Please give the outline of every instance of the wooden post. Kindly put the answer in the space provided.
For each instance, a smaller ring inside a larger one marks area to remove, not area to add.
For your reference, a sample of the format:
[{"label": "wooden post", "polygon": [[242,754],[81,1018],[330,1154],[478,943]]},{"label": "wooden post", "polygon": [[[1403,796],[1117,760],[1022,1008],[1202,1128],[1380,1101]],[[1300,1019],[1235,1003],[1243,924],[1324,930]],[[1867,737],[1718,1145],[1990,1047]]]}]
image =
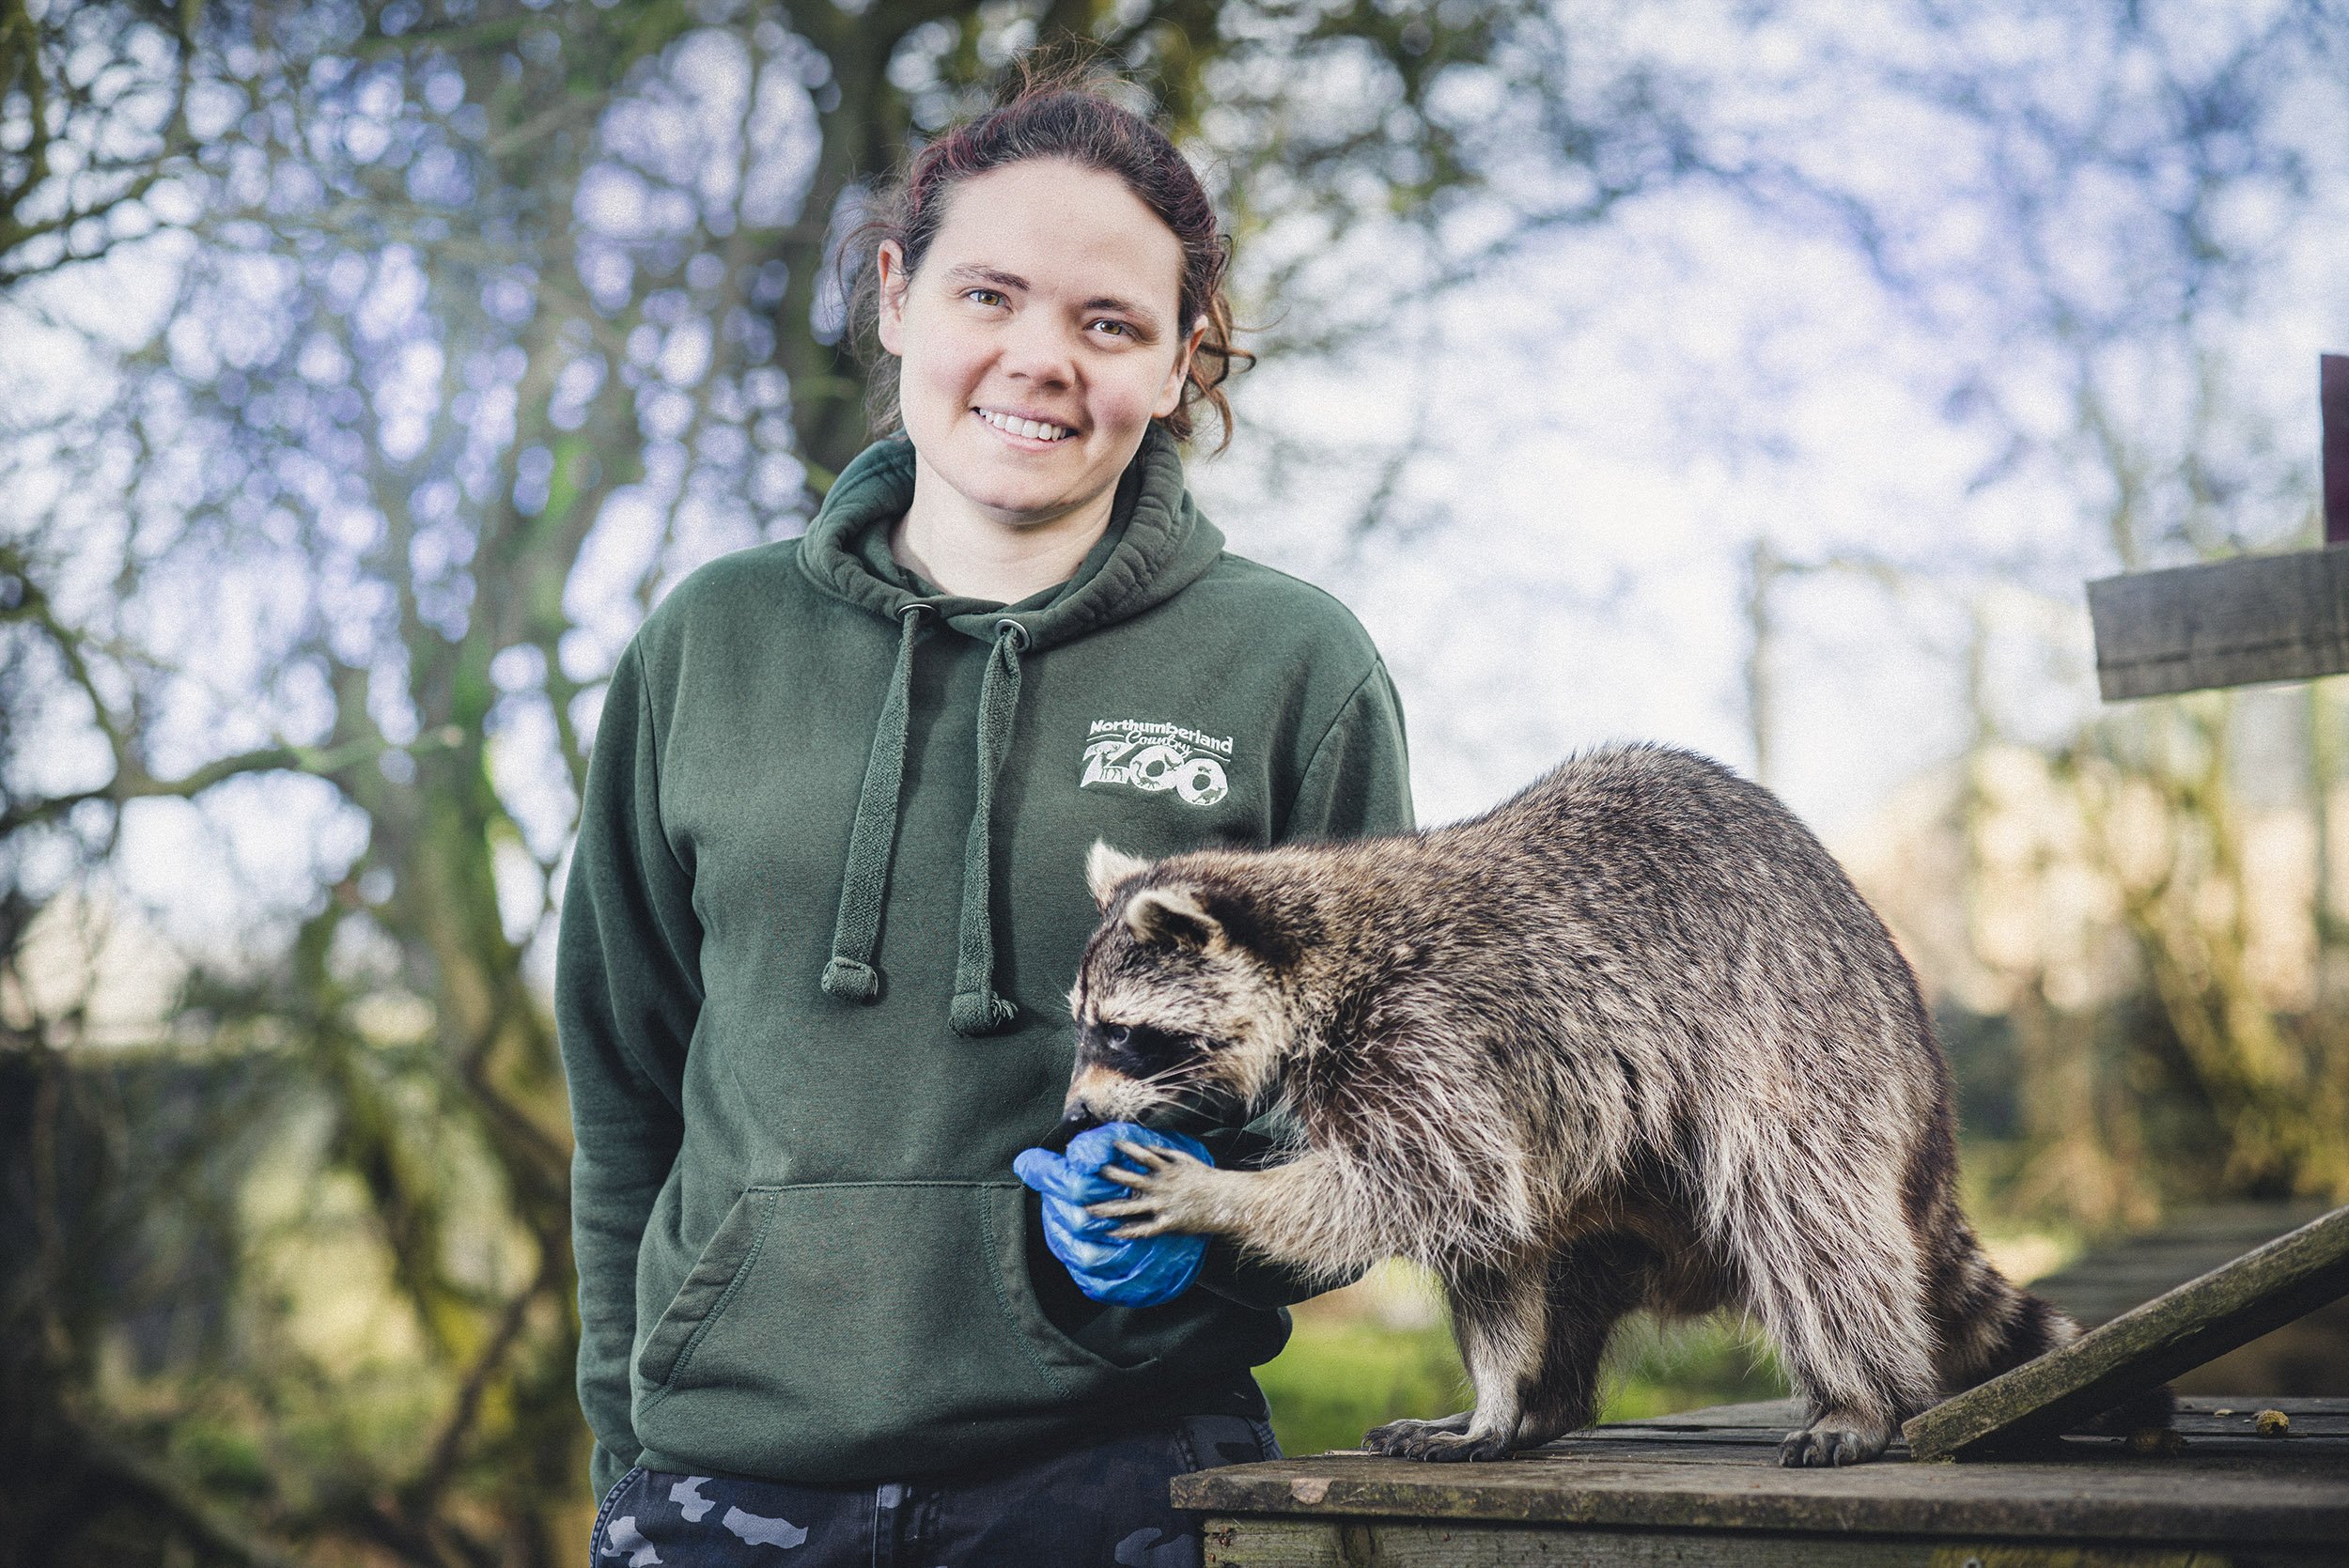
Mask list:
[{"label": "wooden post", "polygon": [[2349,356],[2327,354],[2321,356],[2320,389],[2323,450],[2323,487],[2326,546],[2349,543]]}]

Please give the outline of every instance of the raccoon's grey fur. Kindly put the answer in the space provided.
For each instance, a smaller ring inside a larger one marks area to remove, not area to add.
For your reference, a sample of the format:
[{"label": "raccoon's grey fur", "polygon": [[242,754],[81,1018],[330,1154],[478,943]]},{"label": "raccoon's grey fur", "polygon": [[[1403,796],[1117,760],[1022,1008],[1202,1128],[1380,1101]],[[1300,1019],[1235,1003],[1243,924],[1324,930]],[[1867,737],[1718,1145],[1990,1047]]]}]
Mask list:
[{"label": "raccoon's grey fur", "polygon": [[[1837,1465],[1879,1455],[1907,1415],[2077,1336],[2078,1325],[1996,1272],[1959,1208],[1949,1079],[1911,971],[1878,919],[1819,842],[1767,791],[1693,753],[1645,744],[1579,755],[1484,817],[1405,836],[1253,851],[1208,849],[1145,863],[1097,844],[1086,870],[1103,915],[1070,996],[1080,1035],[1069,1122],[1134,1121],[1200,1091],[1285,1110],[1303,1138],[1297,1158],[1259,1172],[1227,1171],[1129,1144],[1148,1174],[1120,1174],[1136,1195],[1092,1210],[1130,1219],[1123,1234],[1222,1233],[1257,1254],[1338,1279],[1390,1254],[1419,1260],[1443,1282],[1477,1404],[1458,1416],[1382,1426],[1363,1439],[1377,1452],[1430,1459],[1496,1458],[1592,1422],[1602,1349],[1618,1320],[1642,1306],[1672,1315],[1743,1308],[1775,1341],[1808,1421],[1780,1447],[1785,1465]],[[2166,1391],[2118,1420],[2141,1424],[2167,1417]]]}]

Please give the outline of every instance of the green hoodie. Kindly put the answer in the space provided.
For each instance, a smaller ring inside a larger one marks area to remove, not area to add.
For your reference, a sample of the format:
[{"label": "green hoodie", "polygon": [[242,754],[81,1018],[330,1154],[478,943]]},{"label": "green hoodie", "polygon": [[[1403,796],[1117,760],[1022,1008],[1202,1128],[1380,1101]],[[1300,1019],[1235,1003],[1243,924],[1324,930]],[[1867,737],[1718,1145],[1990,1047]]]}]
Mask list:
[{"label": "green hoodie", "polygon": [[[562,912],[554,1001],[576,1132],[572,1193],[582,1324],[579,1379],[601,1492],[630,1465],[831,1485],[910,1477],[1088,1436],[1143,1415],[1198,1413],[1256,1397],[1246,1371],[1279,1352],[1303,1283],[1213,1246],[1199,1286],[1155,1309],[1087,1301],[1042,1245],[1035,1201],[1010,1173],[1014,1154],[1054,1129],[1074,1053],[1065,993],[1097,916],[1081,869],[1096,838],[1135,854],[1407,830],[1410,819],[1401,713],[1377,653],[1346,609],[1314,587],[1233,555],[1189,499],[1174,444],[1154,425],[1117,489],[1110,529],[1069,582],[1009,607],[936,593],[891,560],[885,536],[912,495],[913,451],[902,439],[875,442],[847,467],[804,538],[735,552],[694,571],[651,613],[614,668],[599,725]],[[1229,1127],[1207,1138],[1227,1163],[1251,1147]]]}]

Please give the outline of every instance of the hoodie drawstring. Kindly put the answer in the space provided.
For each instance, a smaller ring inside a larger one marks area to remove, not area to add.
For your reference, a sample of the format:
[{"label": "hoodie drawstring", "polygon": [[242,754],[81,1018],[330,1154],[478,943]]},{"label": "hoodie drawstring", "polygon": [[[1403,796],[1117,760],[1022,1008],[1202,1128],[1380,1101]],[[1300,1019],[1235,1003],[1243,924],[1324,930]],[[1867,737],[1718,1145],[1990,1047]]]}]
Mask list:
[{"label": "hoodie drawstring", "polygon": [[959,932],[959,951],[949,1021],[957,1032],[967,1036],[986,1035],[1003,1028],[1017,1017],[1017,1007],[994,990],[990,898],[992,801],[996,778],[1007,751],[1020,688],[1019,652],[1029,640],[1025,627],[1007,616],[995,624],[996,640],[983,675],[978,705],[976,800],[966,845],[965,880]]},{"label": "hoodie drawstring", "polygon": [[838,1000],[869,1003],[879,995],[880,976],[873,964],[901,792],[908,739],[912,654],[928,604],[914,604],[903,611],[903,634],[861,789],[848,848],[832,952],[820,979],[823,991]]},{"label": "hoodie drawstring", "polygon": [[[881,977],[874,963],[909,744],[912,655],[928,605],[915,603],[903,612],[903,633],[862,786],[848,846],[832,955],[821,976],[821,989],[837,1000],[869,1004],[880,995]],[[993,951],[990,901],[992,806],[995,782],[1008,750],[1020,688],[1019,650],[1028,644],[1027,630],[1007,616],[995,624],[996,638],[983,675],[978,703],[976,799],[967,839],[957,962],[949,1022],[963,1036],[981,1036],[998,1032],[1018,1017],[1018,1008],[992,988]]]}]

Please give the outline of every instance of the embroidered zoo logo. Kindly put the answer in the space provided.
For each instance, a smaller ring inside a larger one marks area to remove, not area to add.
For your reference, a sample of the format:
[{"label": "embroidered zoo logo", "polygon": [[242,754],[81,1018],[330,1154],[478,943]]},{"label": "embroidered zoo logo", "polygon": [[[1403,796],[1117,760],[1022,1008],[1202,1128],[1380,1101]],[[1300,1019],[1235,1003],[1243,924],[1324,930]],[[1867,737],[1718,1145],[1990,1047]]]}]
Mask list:
[{"label": "embroidered zoo logo", "polygon": [[1123,720],[1095,720],[1089,730],[1080,787],[1124,787],[1149,794],[1172,792],[1187,805],[1205,809],[1220,801],[1229,793],[1225,768],[1235,750],[1230,737],[1215,737],[1173,723]]}]

